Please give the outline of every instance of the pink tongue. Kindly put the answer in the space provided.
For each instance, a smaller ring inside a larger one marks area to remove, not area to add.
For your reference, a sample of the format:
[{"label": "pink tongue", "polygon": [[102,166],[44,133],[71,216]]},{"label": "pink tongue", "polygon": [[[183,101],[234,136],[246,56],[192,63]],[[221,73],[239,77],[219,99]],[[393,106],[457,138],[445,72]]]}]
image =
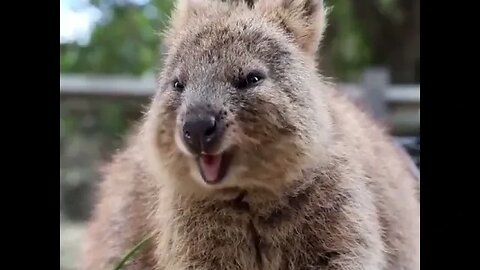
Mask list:
[{"label": "pink tongue", "polygon": [[222,155],[202,155],[199,162],[202,173],[205,181],[209,182],[213,182],[217,180],[219,174]]}]

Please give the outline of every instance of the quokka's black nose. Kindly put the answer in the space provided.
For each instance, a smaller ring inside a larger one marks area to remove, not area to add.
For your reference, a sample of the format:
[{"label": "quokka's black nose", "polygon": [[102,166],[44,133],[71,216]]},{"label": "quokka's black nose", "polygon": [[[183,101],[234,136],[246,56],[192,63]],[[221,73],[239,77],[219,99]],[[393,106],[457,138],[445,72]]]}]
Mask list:
[{"label": "quokka's black nose", "polygon": [[193,112],[186,115],[183,126],[183,136],[185,142],[192,152],[196,154],[201,154],[202,152],[209,153],[213,150],[220,138],[222,129],[219,126],[219,122],[216,117],[214,113],[207,112],[193,113]]}]

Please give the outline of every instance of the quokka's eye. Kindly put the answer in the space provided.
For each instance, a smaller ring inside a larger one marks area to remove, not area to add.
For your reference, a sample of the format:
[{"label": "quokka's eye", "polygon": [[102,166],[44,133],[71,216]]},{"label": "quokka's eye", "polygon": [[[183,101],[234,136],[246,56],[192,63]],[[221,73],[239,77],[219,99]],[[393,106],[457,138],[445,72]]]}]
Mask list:
[{"label": "quokka's eye", "polygon": [[247,78],[247,82],[249,85],[253,85],[259,83],[263,78],[261,74],[255,73],[250,73],[249,75],[248,73],[246,80]]},{"label": "quokka's eye", "polygon": [[237,87],[241,89],[252,87],[259,84],[260,83],[264,80],[265,76],[264,74],[258,71],[253,71],[249,73],[248,73],[246,77],[245,77],[237,83]]},{"label": "quokka's eye", "polygon": [[184,84],[182,84],[178,79],[174,81],[173,84],[174,89],[178,91],[183,91],[184,87],[185,88]]}]

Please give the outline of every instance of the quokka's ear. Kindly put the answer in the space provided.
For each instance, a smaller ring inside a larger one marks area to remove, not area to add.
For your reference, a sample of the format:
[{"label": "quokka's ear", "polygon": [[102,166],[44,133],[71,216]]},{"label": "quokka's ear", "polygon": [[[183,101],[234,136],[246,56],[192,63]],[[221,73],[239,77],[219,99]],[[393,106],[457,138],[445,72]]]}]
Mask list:
[{"label": "quokka's ear", "polygon": [[204,12],[210,0],[177,0],[175,4],[174,10],[172,14],[172,27],[176,28],[184,26],[193,15]]},{"label": "quokka's ear", "polygon": [[164,38],[163,43],[164,46],[169,47],[171,42],[174,38],[172,35],[185,28],[188,22],[199,15],[205,14],[211,1],[209,0],[176,0],[174,8],[170,17],[170,21],[169,26],[163,33]]},{"label": "quokka's ear", "polygon": [[326,27],[326,17],[328,10],[324,6],[323,0],[258,0],[255,6],[255,8],[274,21],[291,34],[299,46],[306,52],[310,54],[316,53]]}]

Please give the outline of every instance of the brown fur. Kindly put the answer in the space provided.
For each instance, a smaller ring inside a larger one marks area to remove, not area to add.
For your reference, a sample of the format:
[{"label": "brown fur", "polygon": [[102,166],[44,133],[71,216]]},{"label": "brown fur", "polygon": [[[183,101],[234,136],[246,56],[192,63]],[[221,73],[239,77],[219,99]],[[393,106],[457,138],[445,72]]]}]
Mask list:
[{"label": "brown fur", "polygon": [[[84,269],[106,269],[145,236],[154,233],[154,241],[128,269],[337,269],[419,269],[419,203],[416,197],[416,183],[408,164],[383,130],[322,78],[316,71],[314,57],[325,26],[325,11],[321,0],[259,0],[253,7],[243,3],[226,3],[210,0],[179,0],[170,30],[166,34],[167,56],[158,84],[158,92],[138,132],[134,134],[124,150],[115,156],[105,173],[105,179],[100,188],[99,202],[89,227],[85,248]],[[222,114],[227,125],[220,149],[231,149],[235,154],[228,175],[220,185],[208,186],[202,182],[193,158],[186,153],[178,139],[179,124],[192,103],[207,104]],[[261,84],[251,89],[236,89],[232,83],[251,69],[263,70],[268,76]],[[174,77],[186,84],[183,93],[171,89]]]}]

